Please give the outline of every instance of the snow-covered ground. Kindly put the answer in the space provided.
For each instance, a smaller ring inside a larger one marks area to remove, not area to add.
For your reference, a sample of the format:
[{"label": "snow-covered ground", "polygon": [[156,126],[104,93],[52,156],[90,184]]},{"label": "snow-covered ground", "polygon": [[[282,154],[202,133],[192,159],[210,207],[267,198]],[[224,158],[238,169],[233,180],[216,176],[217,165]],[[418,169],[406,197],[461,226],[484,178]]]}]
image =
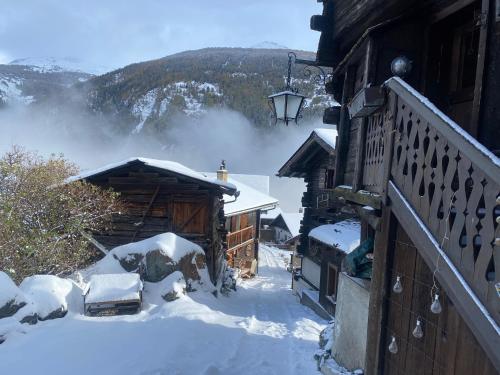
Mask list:
[{"label": "snow-covered ground", "polygon": [[26,334],[16,334],[0,345],[0,374],[73,374],[138,374],[145,375],[176,374],[262,374],[318,374],[313,356],[317,349],[319,332],[325,327],[325,323],[306,307],[300,304],[290,289],[291,276],[285,269],[285,260],[290,257],[287,252],[260,245],[259,275],[253,279],[239,282],[237,292],[217,298],[206,292],[194,292],[166,304],[156,294],[145,291],[145,305],[143,311],[137,315],[115,317],[87,317],[71,311],[65,318],[42,322],[26,328]]}]

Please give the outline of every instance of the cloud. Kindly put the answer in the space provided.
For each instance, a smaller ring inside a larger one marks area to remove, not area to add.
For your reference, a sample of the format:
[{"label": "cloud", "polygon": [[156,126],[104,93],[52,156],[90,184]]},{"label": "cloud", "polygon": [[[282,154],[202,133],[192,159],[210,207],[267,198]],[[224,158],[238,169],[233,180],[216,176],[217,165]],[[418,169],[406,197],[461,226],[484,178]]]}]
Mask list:
[{"label": "cloud", "polygon": [[0,18],[0,38],[4,55],[14,58],[31,57],[73,57],[91,63],[116,67],[131,63],[160,57],[185,50],[219,46],[246,47],[268,40],[293,48],[315,51],[319,34],[309,29],[309,17],[321,11],[321,5],[313,1],[293,0],[255,0],[249,1],[207,0],[145,0],[141,1],[101,0],[72,1],[54,0],[26,1],[3,0]]}]

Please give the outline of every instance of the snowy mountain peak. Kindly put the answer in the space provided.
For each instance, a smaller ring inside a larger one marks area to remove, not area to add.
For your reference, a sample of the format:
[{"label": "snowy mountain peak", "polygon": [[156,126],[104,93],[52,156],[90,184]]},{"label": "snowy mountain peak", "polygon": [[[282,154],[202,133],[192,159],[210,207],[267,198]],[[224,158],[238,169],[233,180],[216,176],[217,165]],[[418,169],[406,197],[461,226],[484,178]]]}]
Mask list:
[{"label": "snowy mountain peak", "polygon": [[250,48],[257,49],[290,49],[287,47],[274,42],[268,41],[264,41],[262,42],[261,42],[251,46]]},{"label": "snowy mountain peak", "polygon": [[8,64],[11,65],[23,65],[32,67],[32,70],[41,73],[68,72],[87,73],[95,75],[99,75],[112,70],[111,68],[98,65],[92,65],[79,59],[70,57],[61,58],[47,57],[29,57],[25,58],[15,59]]}]

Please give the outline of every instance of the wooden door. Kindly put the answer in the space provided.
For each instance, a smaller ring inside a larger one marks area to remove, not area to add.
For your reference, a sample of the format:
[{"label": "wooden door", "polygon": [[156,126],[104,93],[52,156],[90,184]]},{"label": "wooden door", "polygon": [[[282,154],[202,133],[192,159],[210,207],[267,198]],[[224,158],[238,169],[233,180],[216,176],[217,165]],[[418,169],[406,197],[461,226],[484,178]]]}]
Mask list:
[{"label": "wooden door", "polygon": [[208,200],[189,200],[174,200],[172,203],[172,214],[173,232],[177,234],[185,234],[200,235],[208,233]]},{"label": "wooden door", "polygon": [[[416,248],[402,228],[398,226],[393,244],[392,258],[388,267],[390,281],[386,295],[387,306],[382,338],[382,367],[384,375],[400,374],[431,375],[495,375],[496,371],[470,330],[438,283],[436,283],[439,293],[442,310],[441,314],[435,314],[430,311],[431,301],[431,290],[434,285],[432,271],[426,264]],[[415,338],[413,334],[418,318],[421,322],[424,334],[422,338]],[[401,293],[394,292],[393,287],[399,275],[403,289]],[[393,336],[398,348],[397,353],[389,352],[389,346]]]}]

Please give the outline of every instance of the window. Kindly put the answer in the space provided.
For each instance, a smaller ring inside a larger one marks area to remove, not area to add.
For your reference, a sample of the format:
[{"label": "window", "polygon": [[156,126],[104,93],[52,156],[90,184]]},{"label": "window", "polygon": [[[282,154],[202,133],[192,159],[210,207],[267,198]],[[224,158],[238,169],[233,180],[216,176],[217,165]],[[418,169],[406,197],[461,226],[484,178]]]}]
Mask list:
[{"label": "window", "polygon": [[324,183],[324,188],[327,189],[333,189],[334,187],[334,169],[327,169],[325,170]]},{"label": "window", "polygon": [[327,296],[332,302],[336,301],[337,288],[338,278],[338,270],[337,266],[332,264],[328,264],[327,288]]}]

